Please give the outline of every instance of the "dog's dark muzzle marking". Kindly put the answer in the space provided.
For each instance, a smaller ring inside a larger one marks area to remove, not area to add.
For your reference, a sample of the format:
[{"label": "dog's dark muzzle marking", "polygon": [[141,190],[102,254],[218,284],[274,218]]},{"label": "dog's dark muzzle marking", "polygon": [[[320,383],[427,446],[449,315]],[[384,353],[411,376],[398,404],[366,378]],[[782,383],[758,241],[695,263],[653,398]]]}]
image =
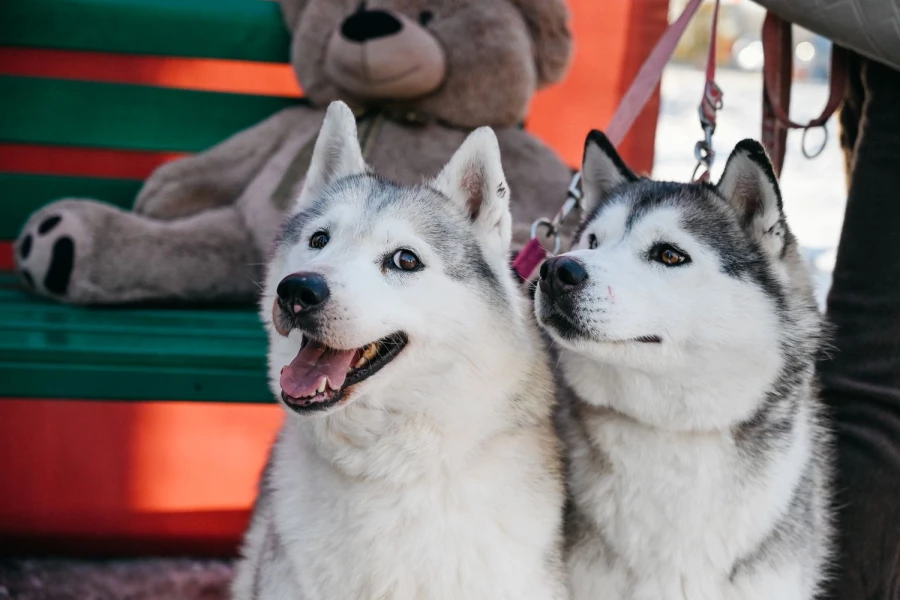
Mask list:
[{"label": "dog's dark muzzle marking", "polygon": [[541,291],[551,298],[555,299],[561,296],[569,294],[581,287],[588,278],[588,274],[581,262],[574,258],[567,256],[561,256],[547,259],[541,266],[539,284]]}]

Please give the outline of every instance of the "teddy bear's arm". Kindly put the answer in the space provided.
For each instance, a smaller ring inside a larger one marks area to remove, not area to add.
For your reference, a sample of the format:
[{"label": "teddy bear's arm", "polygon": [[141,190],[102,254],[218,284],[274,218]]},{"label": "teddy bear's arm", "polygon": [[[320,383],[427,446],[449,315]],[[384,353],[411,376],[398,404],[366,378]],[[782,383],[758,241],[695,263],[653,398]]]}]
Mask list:
[{"label": "teddy bear's arm", "polygon": [[239,132],[207,151],[162,165],[146,181],[135,202],[134,211],[145,216],[163,220],[175,219],[233,203],[280,146],[289,132],[295,127],[295,122],[311,110],[303,106],[282,110],[253,127]]}]

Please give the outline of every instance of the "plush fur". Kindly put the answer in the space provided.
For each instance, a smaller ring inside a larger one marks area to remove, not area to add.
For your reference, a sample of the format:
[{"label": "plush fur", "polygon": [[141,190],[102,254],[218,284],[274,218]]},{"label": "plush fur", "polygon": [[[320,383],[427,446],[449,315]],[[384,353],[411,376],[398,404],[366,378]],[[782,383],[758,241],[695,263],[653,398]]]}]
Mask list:
[{"label": "plush fur", "polygon": [[567,399],[559,422],[567,448],[572,509],[567,528],[567,562],[574,599],[642,600],[684,598],[693,600],[812,599],[826,575],[831,546],[829,437],[824,427],[812,372],[823,332],[808,276],[783,214],[779,189],[765,152],[757,142],[742,141],[730,157],[719,185],[666,183],[636,178],[603,135],[595,131],[587,140],[583,170],[587,216],[570,253],[550,260],[544,267],[534,303],[538,318],[556,343]]},{"label": "plush fur", "polygon": [[[562,599],[566,594],[561,558],[563,486],[559,447],[552,425],[553,395],[549,368],[528,303],[507,265],[510,240],[509,192],[494,134],[486,127],[473,132],[438,176],[428,184],[407,187],[381,178],[366,166],[358,146],[354,119],[345,104],[330,106],[295,213],[285,224],[268,272],[261,310],[270,336],[269,373],[272,390],[287,408],[288,417],[270,456],[234,585],[234,598],[357,599]],[[336,386],[324,375],[318,392],[296,399],[288,395],[283,369],[293,369],[308,344],[358,350],[379,339],[388,349],[405,342],[398,354],[368,378]],[[327,283],[328,299],[313,306],[302,292],[287,301],[281,283],[302,276]],[[405,272],[394,262],[400,252],[414,253],[420,265]]]},{"label": "plush fur", "polygon": [[[16,267],[25,285],[37,293],[68,303],[96,304],[154,300],[216,301],[256,299],[264,260],[288,208],[271,200],[293,159],[313,142],[328,102],[341,98],[384,119],[367,146],[366,160],[383,175],[407,185],[435,176],[472,128],[483,125],[495,126],[514,199],[512,209],[516,248],[527,240],[530,222],[546,213],[548,200],[563,197],[570,171],[548,147],[519,127],[535,90],[563,77],[571,52],[568,13],[562,0],[504,0],[439,2],[435,0],[387,0],[367,5],[356,0],[282,0],[283,15],[293,34],[291,57],[309,102],[282,111],[205,152],[161,166],[146,182],[131,213],[80,198],[47,205],[28,220],[16,244]],[[41,234],[41,224],[60,216],[62,222],[51,231]],[[302,186],[302,172],[287,191],[295,196]]]}]

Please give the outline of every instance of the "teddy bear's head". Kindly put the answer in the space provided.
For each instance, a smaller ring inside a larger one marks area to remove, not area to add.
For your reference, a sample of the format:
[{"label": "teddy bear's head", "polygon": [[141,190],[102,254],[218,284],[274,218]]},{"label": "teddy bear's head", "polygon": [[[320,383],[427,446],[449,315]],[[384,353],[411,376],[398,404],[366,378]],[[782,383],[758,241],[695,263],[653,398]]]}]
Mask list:
[{"label": "teddy bear's head", "polygon": [[562,78],[568,65],[572,46],[565,0],[280,0],[283,16],[293,35],[291,57],[307,99],[323,107],[333,100],[342,99],[364,107],[379,107],[424,120],[437,119],[460,128],[474,128],[481,125],[512,126],[524,118],[535,90]]}]

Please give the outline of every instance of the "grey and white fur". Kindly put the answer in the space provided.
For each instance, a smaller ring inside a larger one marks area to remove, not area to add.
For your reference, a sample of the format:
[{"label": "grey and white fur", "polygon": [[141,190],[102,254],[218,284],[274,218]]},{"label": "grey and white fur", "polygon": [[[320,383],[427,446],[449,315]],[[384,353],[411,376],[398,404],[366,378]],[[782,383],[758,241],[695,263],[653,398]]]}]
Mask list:
[{"label": "grey and white fur", "polygon": [[509,193],[495,136],[488,127],[473,131],[436,179],[418,186],[400,186],[371,173],[361,157],[353,114],[340,101],[330,105],[296,209],[284,227],[268,269],[261,313],[270,335],[269,374],[272,390],[283,402],[288,416],[271,453],[233,587],[234,599],[562,599],[567,593],[562,562],[564,485],[559,442],[553,428],[554,395],[549,365],[528,303],[508,267],[511,232]]},{"label": "grey and white fur", "polygon": [[583,164],[586,217],[569,252],[544,264],[534,304],[538,319],[555,342],[566,396],[559,424],[567,449],[571,506],[567,519],[567,566],[574,600],[803,600],[815,597],[827,573],[832,546],[829,440],[814,380],[814,361],[822,343],[823,327],[805,265],[783,214],[780,190],[764,149],[749,139],[737,144],[717,185],[658,182],[633,175],[601,132],[588,135]]}]

